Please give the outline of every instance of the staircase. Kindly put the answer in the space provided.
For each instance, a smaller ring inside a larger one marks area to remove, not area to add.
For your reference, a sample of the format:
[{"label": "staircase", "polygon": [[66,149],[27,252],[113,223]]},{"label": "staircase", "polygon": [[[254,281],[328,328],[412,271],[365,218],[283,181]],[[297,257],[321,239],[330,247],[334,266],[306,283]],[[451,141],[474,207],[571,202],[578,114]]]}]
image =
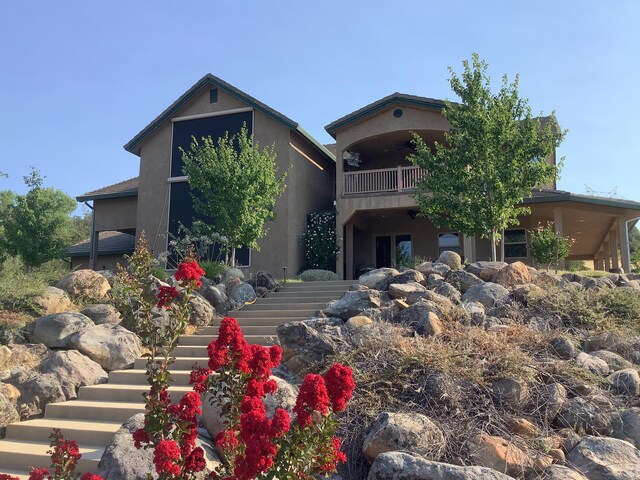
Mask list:
[{"label": "staircase", "polygon": [[[59,428],[65,436],[78,442],[82,456],[78,470],[82,473],[95,471],[105,448],[122,423],[135,414],[144,412],[143,393],[149,389],[145,372],[146,359],[140,358],[135,361],[133,369],[110,372],[108,384],[80,387],[77,400],[48,404],[45,408],[45,417],[7,425],[5,440],[0,440],[0,472],[27,479],[30,467],[49,467],[49,436],[53,428]],[[289,283],[255,302],[229,314],[237,319],[249,343],[268,345],[275,342],[277,325],[307,319],[333,299],[339,298],[353,282],[349,281],[318,282]],[[191,367],[208,365],[207,346],[216,337],[221,318],[216,318],[211,326],[201,328],[197,335],[181,336],[174,354],[176,361],[170,368],[174,382],[170,390],[172,400],[176,401],[192,388],[188,384]]]}]

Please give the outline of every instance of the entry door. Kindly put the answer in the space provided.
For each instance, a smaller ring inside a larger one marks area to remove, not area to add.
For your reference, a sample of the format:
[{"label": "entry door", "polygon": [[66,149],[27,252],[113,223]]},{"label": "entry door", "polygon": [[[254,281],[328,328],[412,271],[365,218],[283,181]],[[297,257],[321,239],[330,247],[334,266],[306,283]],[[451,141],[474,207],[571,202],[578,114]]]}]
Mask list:
[{"label": "entry door", "polygon": [[391,267],[391,236],[376,236],[376,268]]}]

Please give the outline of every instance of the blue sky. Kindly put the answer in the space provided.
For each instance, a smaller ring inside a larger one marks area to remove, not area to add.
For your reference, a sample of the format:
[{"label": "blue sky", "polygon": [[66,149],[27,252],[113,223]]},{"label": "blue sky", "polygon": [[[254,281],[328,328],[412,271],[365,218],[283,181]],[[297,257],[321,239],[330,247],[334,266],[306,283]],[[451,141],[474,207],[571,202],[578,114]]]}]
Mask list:
[{"label": "blue sky", "polygon": [[461,62],[475,51],[488,62],[496,90],[502,74],[520,74],[520,95],[529,99],[535,114],[555,112],[562,126],[570,130],[558,153],[567,158],[558,187],[583,194],[587,185],[599,192],[617,188],[618,196],[640,201],[639,87],[640,67],[640,1],[461,1],[277,1],[131,0],[91,1],[9,0],[0,2],[0,143],[3,147],[0,168],[11,176],[0,180],[0,189],[25,190],[21,180],[32,164],[47,177],[45,182],[73,196],[138,175],[138,158],[121,147],[208,71],[297,121],[324,144],[331,141],[323,126],[340,117],[393,91],[455,100],[449,88],[447,65],[460,72]]}]

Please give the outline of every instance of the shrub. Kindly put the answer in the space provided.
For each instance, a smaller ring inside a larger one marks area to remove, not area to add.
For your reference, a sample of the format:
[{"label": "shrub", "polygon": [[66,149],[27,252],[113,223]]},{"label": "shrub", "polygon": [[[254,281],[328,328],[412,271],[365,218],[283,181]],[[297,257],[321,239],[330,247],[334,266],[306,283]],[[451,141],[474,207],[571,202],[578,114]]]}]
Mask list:
[{"label": "shrub", "polygon": [[584,261],[575,260],[571,260],[566,262],[566,269],[571,272],[578,272],[586,270],[588,270]]},{"label": "shrub", "polygon": [[626,320],[634,320],[640,324],[640,294],[631,288],[614,288],[600,291],[598,297],[598,301],[605,314],[617,319]]},{"label": "shrub", "polygon": [[558,269],[558,264],[565,259],[568,255],[573,242],[569,237],[565,237],[556,233],[548,224],[546,227],[540,226],[530,233],[531,239],[531,253],[536,262],[540,264],[546,265],[549,270],[553,264]]},{"label": "shrub", "polygon": [[317,212],[308,215],[307,222],[307,231],[302,235],[304,254],[304,264],[303,269],[318,269],[335,271],[336,265],[336,256],[339,250],[336,235],[336,219],[335,212]]},{"label": "shrub", "polygon": [[216,261],[203,261],[199,263],[201,267],[205,272],[205,277],[212,280],[215,276],[223,274],[227,267],[224,262]]},{"label": "shrub", "polygon": [[304,282],[315,281],[329,281],[338,280],[337,274],[333,272],[328,270],[314,269],[304,270],[300,275],[300,279]]}]

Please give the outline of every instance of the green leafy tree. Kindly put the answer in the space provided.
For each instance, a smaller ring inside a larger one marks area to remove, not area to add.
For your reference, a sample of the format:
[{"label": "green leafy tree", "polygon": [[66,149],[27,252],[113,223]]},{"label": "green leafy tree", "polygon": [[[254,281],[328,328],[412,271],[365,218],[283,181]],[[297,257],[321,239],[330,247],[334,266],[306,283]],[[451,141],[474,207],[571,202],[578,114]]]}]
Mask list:
[{"label": "green leafy tree", "polygon": [[72,225],[72,236],[70,240],[70,245],[74,244],[90,238],[91,232],[91,228],[92,216],[91,212],[86,208],[82,213],[82,215],[75,215],[71,217]]},{"label": "green leafy tree", "polygon": [[2,192],[0,198],[2,213],[0,217],[0,228],[2,235],[0,239],[0,250],[11,255],[19,255],[28,267],[39,266],[49,260],[62,257],[65,249],[70,243],[72,236],[72,221],[70,215],[76,207],[75,200],[60,190],[50,187],[44,188],[42,184],[44,179],[37,170],[33,169],[29,175],[24,177],[25,184],[29,187],[29,191],[24,195],[16,195],[10,192]]},{"label": "green leafy tree", "polygon": [[559,263],[564,261],[569,254],[573,241],[568,237],[563,236],[555,232],[552,226],[549,225],[545,226],[541,226],[530,232],[531,244],[531,254],[537,263],[546,265],[549,270],[553,264],[557,272]]},{"label": "green leafy tree", "polygon": [[416,152],[408,157],[414,164],[427,170],[428,174],[419,182],[416,197],[421,210],[437,226],[457,229],[464,234],[490,238],[492,243],[492,259],[496,260],[496,245],[504,228],[518,223],[517,216],[529,213],[529,209],[518,205],[538,187],[553,181],[560,168],[546,161],[565,136],[552,115],[546,122],[533,117],[527,100],[520,98],[518,91],[519,76],[511,84],[504,75],[499,93],[493,95],[487,71],[488,65],[474,53],[471,64],[465,60],[463,73],[459,76],[450,68],[450,84],[453,91],[460,99],[460,103],[446,102],[443,114],[452,127],[445,133],[445,143],[436,143],[434,148],[426,144],[417,134],[413,135]]},{"label": "green leafy tree", "polygon": [[633,271],[640,271],[640,230],[636,227],[629,231],[630,254],[630,258]]},{"label": "green leafy tree", "polygon": [[215,141],[210,137],[202,138],[201,144],[194,138],[188,151],[182,150],[184,166],[183,173],[188,176],[194,207],[198,213],[212,219],[211,233],[216,233],[224,237],[231,250],[230,264],[235,265],[235,249],[244,246],[259,250],[257,241],[267,233],[265,222],[275,218],[274,211],[275,202],[285,189],[286,172],[278,177],[275,162],[275,145],[262,149],[248,132],[245,125],[240,132],[230,137],[228,133]]}]

